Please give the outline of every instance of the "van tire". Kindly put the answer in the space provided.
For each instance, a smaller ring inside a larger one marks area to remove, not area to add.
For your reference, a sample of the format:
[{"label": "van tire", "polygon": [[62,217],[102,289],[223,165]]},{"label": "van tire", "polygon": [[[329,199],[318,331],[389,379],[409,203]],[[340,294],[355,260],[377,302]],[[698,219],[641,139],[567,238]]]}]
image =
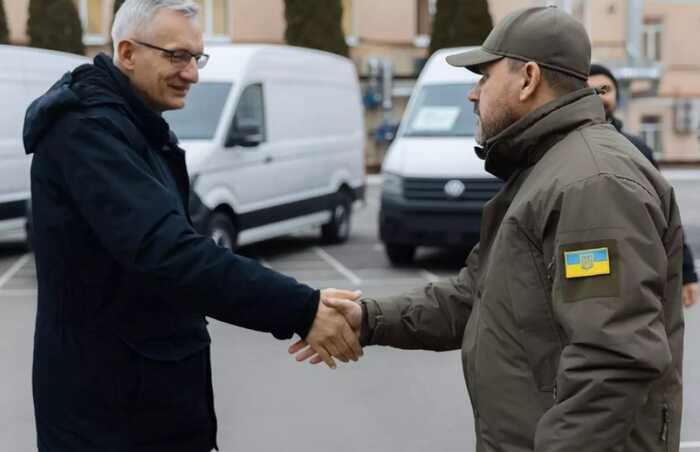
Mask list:
[{"label": "van tire", "polygon": [[222,212],[214,212],[209,219],[207,226],[206,235],[214,240],[217,245],[225,247],[233,251],[235,250],[237,243],[237,230],[229,215]]},{"label": "van tire", "polygon": [[337,244],[346,242],[349,238],[350,234],[352,214],[352,200],[350,196],[343,192],[336,193],[336,202],[334,207],[331,212],[331,221],[321,226],[321,238],[324,243],[331,244]]},{"label": "van tire", "polygon": [[408,265],[412,263],[415,255],[416,247],[412,245],[389,243],[384,243],[385,251],[392,264],[399,266]]}]

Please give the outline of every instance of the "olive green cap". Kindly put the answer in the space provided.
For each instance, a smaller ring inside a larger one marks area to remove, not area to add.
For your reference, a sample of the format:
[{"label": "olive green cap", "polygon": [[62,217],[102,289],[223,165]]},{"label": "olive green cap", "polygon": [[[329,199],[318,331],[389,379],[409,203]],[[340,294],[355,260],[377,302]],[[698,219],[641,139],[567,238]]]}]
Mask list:
[{"label": "olive green cap", "polygon": [[568,74],[583,80],[588,80],[591,56],[591,47],[590,40],[582,24],[570,15],[554,6],[523,9],[512,13],[499,22],[490,33],[480,48],[448,56],[446,60],[451,66],[464,67],[473,72],[479,73],[479,66],[506,57],[528,62],[533,61],[546,68]]}]

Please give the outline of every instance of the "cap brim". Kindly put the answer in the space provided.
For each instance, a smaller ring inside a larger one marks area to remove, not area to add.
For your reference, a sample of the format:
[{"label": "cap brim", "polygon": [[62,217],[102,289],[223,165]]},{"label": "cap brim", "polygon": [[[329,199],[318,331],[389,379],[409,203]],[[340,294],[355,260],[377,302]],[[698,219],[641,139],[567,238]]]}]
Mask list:
[{"label": "cap brim", "polygon": [[456,67],[463,67],[475,73],[480,73],[478,69],[480,65],[481,65],[499,60],[503,58],[503,56],[487,52],[482,47],[464,52],[447,56],[446,59],[447,63]]}]

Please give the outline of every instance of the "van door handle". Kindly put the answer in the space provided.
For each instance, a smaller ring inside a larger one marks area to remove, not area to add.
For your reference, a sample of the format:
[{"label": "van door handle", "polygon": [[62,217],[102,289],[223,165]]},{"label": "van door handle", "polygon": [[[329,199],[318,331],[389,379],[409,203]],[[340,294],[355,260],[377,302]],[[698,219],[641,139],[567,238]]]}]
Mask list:
[{"label": "van door handle", "polygon": [[269,164],[270,163],[274,160],[272,156],[266,156],[263,161],[265,164]]}]

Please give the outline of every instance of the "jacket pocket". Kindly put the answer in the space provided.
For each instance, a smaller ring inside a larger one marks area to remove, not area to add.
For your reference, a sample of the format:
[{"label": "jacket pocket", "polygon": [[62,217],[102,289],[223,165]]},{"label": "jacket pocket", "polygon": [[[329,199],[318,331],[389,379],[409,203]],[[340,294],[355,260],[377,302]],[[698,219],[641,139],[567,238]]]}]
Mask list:
[{"label": "jacket pocket", "polygon": [[513,311],[521,334],[523,346],[538,390],[553,393],[559,358],[563,345],[557,326],[552,305],[552,264],[548,265],[542,252],[518,227],[517,239],[512,240],[510,248],[511,255],[512,271],[508,279],[509,292]]},{"label": "jacket pocket", "polygon": [[138,445],[155,442],[161,442],[176,449],[169,441],[188,441],[192,438],[211,434],[213,418],[213,409],[210,396],[211,384],[209,362],[209,350],[205,349],[184,359],[176,361],[157,361],[141,356],[137,357],[138,379],[132,404],[129,407],[131,441]]},{"label": "jacket pocket", "polygon": [[635,451],[639,450],[659,452],[669,452],[678,450],[678,427],[675,422],[681,418],[674,410],[673,405],[667,400],[657,396],[651,395],[644,406],[640,410],[635,417],[635,422],[625,445],[625,451]]}]

